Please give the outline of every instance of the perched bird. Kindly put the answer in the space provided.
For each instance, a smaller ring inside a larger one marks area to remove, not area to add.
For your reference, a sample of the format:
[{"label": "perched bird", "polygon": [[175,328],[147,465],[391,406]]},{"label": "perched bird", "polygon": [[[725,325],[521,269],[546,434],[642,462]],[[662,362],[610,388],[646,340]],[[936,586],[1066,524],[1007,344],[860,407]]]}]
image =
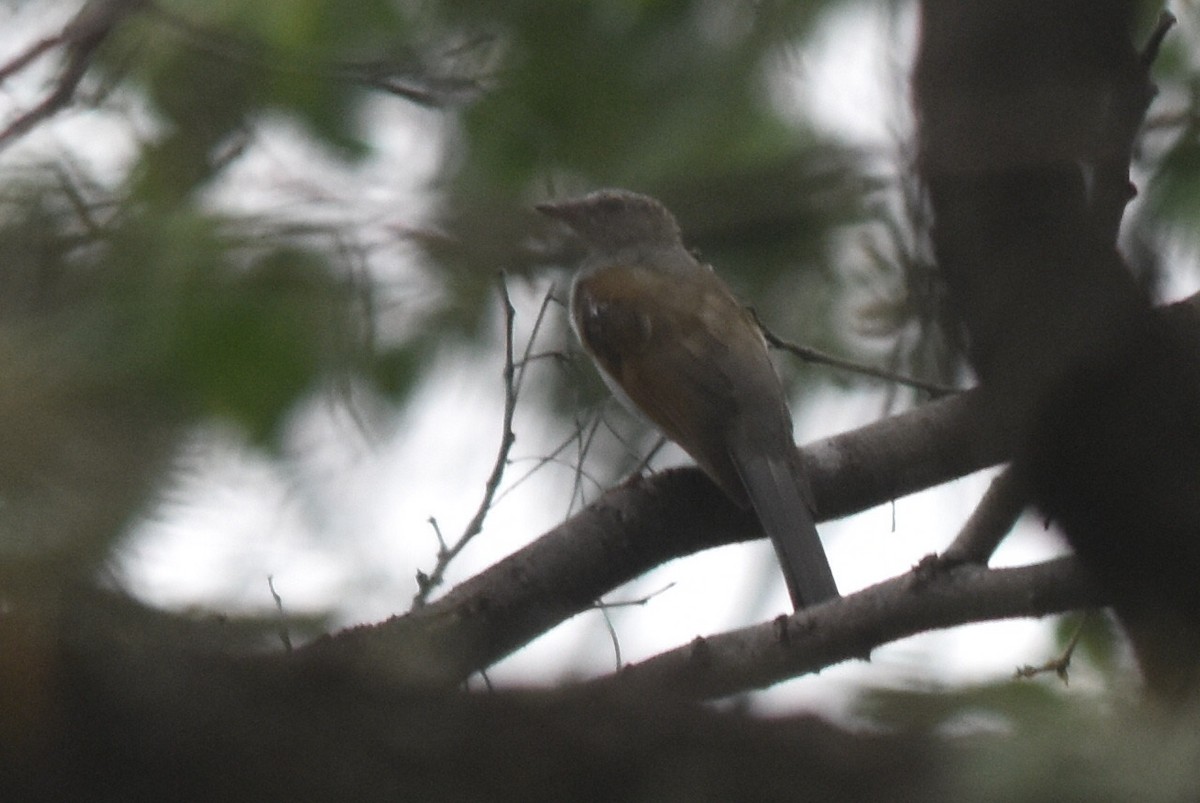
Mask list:
[{"label": "perched bird", "polygon": [[602,190],[579,198],[537,205],[539,212],[568,224],[588,248],[573,283],[570,305],[572,323],[580,341],[616,394],[685,450],[730,498],[742,506],[751,505],[775,548],[796,610],[839,595],[815,525],[810,491],[793,440],[793,428],[783,389],[757,323],[711,268],[698,262],[684,246],[674,216],[654,198],[622,190]]}]

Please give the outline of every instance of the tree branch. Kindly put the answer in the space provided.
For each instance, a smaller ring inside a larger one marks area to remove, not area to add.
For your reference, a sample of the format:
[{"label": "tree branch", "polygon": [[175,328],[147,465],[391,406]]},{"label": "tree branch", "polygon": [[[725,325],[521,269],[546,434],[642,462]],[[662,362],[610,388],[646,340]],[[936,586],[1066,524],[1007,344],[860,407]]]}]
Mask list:
[{"label": "tree branch", "polygon": [[[668,560],[720,545],[763,537],[753,513],[733,505],[699,469],[684,468],[632,480],[609,491],[577,515],[420,610],[379,623],[350,629],[296,651],[316,657],[337,654],[423,682],[455,684],[498,660],[563,621],[588,608],[604,594]],[[821,519],[847,515],[1004,460],[1005,444],[976,393],[967,392],[813,444],[801,450],[812,481]]]},{"label": "tree branch", "polygon": [[1006,467],[993,481],[973,513],[949,547],[941,555],[941,559],[950,565],[965,563],[987,564],[995,550],[1010,531],[1029,502],[1027,492],[1010,466]]},{"label": "tree branch", "polygon": [[668,695],[686,698],[711,699],[766,686],[866,654],[878,646],[925,631],[984,621],[1021,617],[1038,617],[1074,609],[1104,605],[1107,599],[1074,558],[1063,558],[1032,566],[988,570],[971,564],[929,573],[923,564],[908,573],[854,594],[765,623],[691,642],[592,683],[600,689],[616,688],[638,696]]},{"label": "tree branch", "polygon": [[[613,589],[670,560],[716,546],[763,537],[753,514],[730,503],[698,468],[679,468],[632,480],[610,490],[578,514],[420,610],[328,636],[296,651],[299,661],[346,662],[388,672],[407,681],[443,685],[456,685],[584,610]],[[863,510],[1006,460],[1009,440],[990,411],[988,399],[977,391],[968,391],[803,447],[800,451],[810,476],[822,521]],[[999,479],[950,552],[971,561],[983,561],[1021,506],[1004,479]],[[1168,307],[1163,313],[1196,331],[1200,329],[1200,316],[1187,315],[1196,301],[1191,299]]]},{"label": "tree branch", "polygon": [[68,106],[89,66],[97,48],[122,21],[148,5],[149,0],[89,0],[59,34],[41,40],[0,67],[0,82],[23,69],[35,59],[51,48],[62,47],[65,55],[65,64],[52,89],[36,106],[17,117],[0,133],[0,150],[42,122]]}]

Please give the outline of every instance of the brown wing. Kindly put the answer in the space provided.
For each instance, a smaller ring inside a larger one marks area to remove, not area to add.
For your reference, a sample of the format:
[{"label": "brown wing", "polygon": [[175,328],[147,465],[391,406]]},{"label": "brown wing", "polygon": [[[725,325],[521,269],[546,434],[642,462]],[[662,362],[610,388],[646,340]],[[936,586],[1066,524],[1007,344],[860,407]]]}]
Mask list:
[{"label": "brown wing", "polygon": [[746,498],[737,473],[726,450],[728,429],[739,413],[736,373],[726,368],[760,352],[768,371],[770,366],[756,331],[746,327],[744,310],[714,275],[704,272],[689,276],[687,281],[637,267],[618,266],[578,279],[572,297],[573,320],[584,346],[635,406],[697,461],[732,498],[744,502]]}]

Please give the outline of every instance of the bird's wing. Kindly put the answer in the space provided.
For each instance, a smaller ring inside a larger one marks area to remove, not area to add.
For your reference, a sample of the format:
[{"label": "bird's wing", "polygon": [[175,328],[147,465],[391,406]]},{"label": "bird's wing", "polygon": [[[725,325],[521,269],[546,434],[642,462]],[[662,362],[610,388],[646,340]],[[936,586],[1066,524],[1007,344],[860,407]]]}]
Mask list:
[{"label": "bird's wing", "polygon": [[582,343],[609,378],[638,410],[688,452],[732,498],[745,503],[746,499],[724,446],[724,430],[736,411],[735,389],[724,372],[713,370],[711,361],[729,348],[716,333],[719,323],[712,312],[707,321],[696,315],[697,305],[703,303],[690,283],[681,284],[652,271],[635,267],[612,267],[576,282],[572,299],[572,318]]}]

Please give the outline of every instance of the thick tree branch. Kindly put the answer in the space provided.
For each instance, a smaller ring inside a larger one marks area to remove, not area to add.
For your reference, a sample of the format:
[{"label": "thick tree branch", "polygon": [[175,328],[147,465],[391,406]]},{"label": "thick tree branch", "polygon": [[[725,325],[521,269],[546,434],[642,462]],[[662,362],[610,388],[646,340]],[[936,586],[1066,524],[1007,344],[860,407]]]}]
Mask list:
[{"label": "thick tree branch", "polygon": [[[762,537],[753,514],[730,503],[698,469],[677,469],[629,482],[611,490],[579,514],[422,609],[378,624],[350,629],[297,652],[308,655],[338,654],[351,661],[365,661],[425,682],[456,683],[515,650],[561,622],[586,609],[607,592],[671,559],[715,546]],[[822,519],[846,515],[946,481],[1004,459],[1004,440],[992,426],[977,394],[967,392],[820,442],[800,450],[809,468]]]},{"label": "thick tree branch", "polygon": [[971,563],[986,565],[1001,542],[1011,530],[1029,501],[1027,489],[1023,488],[1017,475],[1010,466],[996,476],[973,513],[949,547],[940,556],[946,564]]},{"label": "thick tree branch", "polygon": [[1074,558],[1062,558],[1038,565],[992,570],[968,564],[944,571],[920,565],[910,572],[859,592],[779,619],[707,638],[697,638],[690,644],[661,654],[593,683],[596,687],[624,689],[638,696],[675,695],[686,698],[716,698],[768,685],[870,653],[875,647],[921,632],[971,623],[1017,617],[1036,617],[1106,603],[1097,586]]}]

